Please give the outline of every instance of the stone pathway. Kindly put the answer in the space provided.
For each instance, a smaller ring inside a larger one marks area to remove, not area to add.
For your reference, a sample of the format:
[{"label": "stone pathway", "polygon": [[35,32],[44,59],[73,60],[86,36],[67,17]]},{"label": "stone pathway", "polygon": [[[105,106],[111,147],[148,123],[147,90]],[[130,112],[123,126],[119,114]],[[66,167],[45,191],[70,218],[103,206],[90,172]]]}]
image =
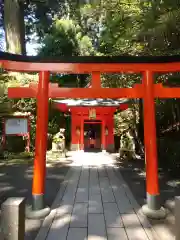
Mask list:
[{"label": "stone pathway", "polygon": [[137,203],[128,187],[121,176],[117,175],[116,169],[112,157],[107,153],[89,153],[80,152],[71,154],[73,155],[68,158],[74,161],[67,175],[63,186],[60,190],[53,204],[51,213],[45,220],[35,240],[120,240],[150,240],[159,239],[148,221],[141,212],[140,207]]}]

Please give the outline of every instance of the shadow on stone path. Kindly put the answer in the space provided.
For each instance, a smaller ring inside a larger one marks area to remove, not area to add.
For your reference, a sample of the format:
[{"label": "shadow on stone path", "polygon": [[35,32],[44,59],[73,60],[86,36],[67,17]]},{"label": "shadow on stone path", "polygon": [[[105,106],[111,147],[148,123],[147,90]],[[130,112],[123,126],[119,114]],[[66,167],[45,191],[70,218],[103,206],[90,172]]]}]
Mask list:
[{"label": "shadow on stone path", "polygon": [[[145,204],[146,202],[146,182],[145,167],[144,160],[120,161],[117,158],[117,165],[119,166],[119,170],[122,176],[128,185],[137,201],[141,206]],[[179,180],[174,178],[170,176],[166,173],[159,169],[159,181],[160,187],[161,201],[162,205],[164,205],[166,201],[180,195],[180,185],[178,184]],[[168,215],[165,221],[163,220],[149,220],[150,222],[153,226],[157,233],[161,234],[162,238],[162,240],[166,239],[169,240],[174,239],[174,219],[175,221],[173,214],[169,211],[168,210]]]},{"label": "shadow on stone path", "polygon": [[[27,205],[31,204],[32,181],[33,173],[33,168],[32,164],[27,164],[18,164],[6,165],[0,166],[0,204],[2,204],[7,198],[12,197],[25,197]],[[66,174],[69,168],[68,163],[64,162],[59,162],[55,161],[57,162],[47,167],[46,184],[46,192],[45,199],[47,206],[51,206],[54,199],[60,187],[61,182],[63,181]],[[34,239],[42,223],[42,220],[32,220],[26,219],[26,233],[25,240],[30,240]]]},{"label": "shadow on stone path", "polygon": [[[141,213],[140,208],[133,196],[127,185],[121,177],[119,172],[117,172],[114,159],[107,153],[85,153],[80,151],[72,154],[71,158],[72,160],[71,168],[66,177],[66,182],[65,189],[59,192],[57,196],[50,213],[43,223],[43,225],[38,234],[36,240],[50,240],[54,239],[69,240],[93,240],[98,239],[107,240],[115,240],[124,239],[122,240],[134,239],[141,240],[158,239],[154,231],[145,216]],[[119,178],[115,176],[119,174]]]}]

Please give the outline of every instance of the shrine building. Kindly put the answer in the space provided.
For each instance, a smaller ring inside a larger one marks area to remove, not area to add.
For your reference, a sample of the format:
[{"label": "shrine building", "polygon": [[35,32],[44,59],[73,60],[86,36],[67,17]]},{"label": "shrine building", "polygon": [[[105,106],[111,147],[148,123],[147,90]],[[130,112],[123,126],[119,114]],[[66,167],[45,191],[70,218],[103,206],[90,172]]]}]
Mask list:
[{"label": "shrine building", "polygon": [[124,110],[128,108],[127,100],[123,99],[115,99],[117,100],[109,99],[66,99],[64,100],[54,100],[54,107],[64,113],[71,112],[71,150],[75,151],[78,150],[91,151],[89,150],[105,151],[114,152],[114,113],[118,110]]}]

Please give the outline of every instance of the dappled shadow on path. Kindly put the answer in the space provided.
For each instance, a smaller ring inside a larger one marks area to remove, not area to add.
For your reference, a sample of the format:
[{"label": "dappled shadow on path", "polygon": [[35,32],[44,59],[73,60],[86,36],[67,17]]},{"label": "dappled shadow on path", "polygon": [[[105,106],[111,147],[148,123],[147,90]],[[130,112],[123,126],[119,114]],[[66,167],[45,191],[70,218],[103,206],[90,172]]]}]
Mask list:
[{"label": "dappled shadow on path", "polygon": [[[33,168],[32,164],[22,163],[24,164],[16,164],[6,165],[0,166],[0,203],[2,204],[7,198],[12,197],[24,197],[26,200],[26,204],[29,205],[31,204],[32,194],[32,188]],[[46,186],[45,201],[48,206],[52,206],[51,205],[60,187],[60,183],[64,180],[64,177],[70,167],[64,163],[59,162],[51,165],[51,167],[47,167],[46,180]],[[26,219],[26,235],[25,239],[34,239],[36,235],[38,230],[42,223],[42,220],[32,220]]]},{"label": "dappled shadow on path", "polygon": [[[77,159],[74,170],[74,176],[70,181],[62,197],[55,207],[53,216],[49,216],[48,223],[51,221],[50,230],[47,230],[46,238],[47,240],[56,239],[61,236],[60,240],[77,240],[86,240],[88,234],[88,240],[95,239],[103,240],[112,239],[129,239],[128,236],[130,236],[137,240],[149,240],[148,235],[153,235],[151,227],[146,218],[141,212],[140,206],[136,202],[131,193],[127,188],[122,180],[116,177],[116,171],[114,171],[110,161],[110,165],[107,164],[106,158],[110,158],[105,154],[100,157],[105,159],[106,164],[99,165],[98,162],[97,155],[91,154],[88,159],[87,154],[78,154],[79,158],[83,156],[83,160]],[[88,163],[91,158],[92,165],[89,166],[88,186],[83,183],[87,181],[86,177],[88,167]],[[76,200],[83,196],[84,201],[78,201]],[[92,205],[95,209],[95,211],[89,210]],[[82,160],[86,164],[81,167]],[[87,195],[87,188],[89,188],[88,193],[88,198]],[[82,174],[84,170],[86,171]]]},{"label": "dappled shadow on path", "polygon": [[[137,159],[135,160],[129,160],[125,161],[117,159],[117,165],[121,174],[131,190],[133,194],[140,206],[144,205],[146,202],[146,183],[145,164],[144,160]],[[166,173],[161,169],[159,169],[159,180],[161,200],[161,204],[164,206],[165,202],[170,199],[172,198],[174,202],[174,197],[180,195],[180,187],[179,183],[180,181],[178,179],[174,179]],[[174,218],[171,212],[169,211],[168,210],[168,215],[166,219],[164,220],[153,220],[149,219],[150,222],[158,232],[160,230],[164,237],[164,238],[161,239],[171,239],[173,235],[174,237],[175,232],[174,227]]]},{"label": "dappled shadow on path", "polygon": [[[87,235],[89,240],[107,240],[107,236],[109,237],[108,239],[116,239],[129,240],[128,236],[133,236],[133,240],[147,240],[149,239],[147,235],[148,234],[152,234],[151,229],[147,227],[147,234],[144,230],[138,218],[135,214],[131,212],[129,213],[121,214],[117,217],[111,219],[111,226],[116,225],[116,227],[105,227],[106,222],[104,221],[103,228],[101,222],[97,222],[97,220],[101,221],[105,219],[103,214],[89,214],[87,220],[88,224],[88,228],[84,226],[85,227],[78,227],[78,223],[82,221],[79,216],[75,215],[72,211],[72,205],[61,204],[56,210],[56,215],[51,226],[51,231],[50,229],[49,234],[46,239],[49,240],[54,239],[58,239],[58,236],[62,236],[59,239],[63,240],[68,239],[68,240],[72,239],[76,240],[87,240]],[[117,227],[117,222],[122,221],[122,226]],[[69,228],[69,224],[70,220],[72,225],[76,227]],[[75,228],[77,230],[72,237],[72,232]],[[146,221],[144,221],[142,225],[146,225]]]}]

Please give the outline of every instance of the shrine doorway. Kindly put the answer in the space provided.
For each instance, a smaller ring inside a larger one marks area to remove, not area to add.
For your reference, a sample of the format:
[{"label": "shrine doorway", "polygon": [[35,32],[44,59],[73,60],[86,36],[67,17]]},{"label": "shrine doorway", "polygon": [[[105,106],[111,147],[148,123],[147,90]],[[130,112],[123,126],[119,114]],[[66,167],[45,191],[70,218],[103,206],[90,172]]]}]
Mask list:
[{"label": "shrine doorway", "polygon": [[102,129],[102,121],[98,120],[85,120],[84,123],[84,150],[89,152],[96,151],[94,152],[101,151],[101,147]]}]

